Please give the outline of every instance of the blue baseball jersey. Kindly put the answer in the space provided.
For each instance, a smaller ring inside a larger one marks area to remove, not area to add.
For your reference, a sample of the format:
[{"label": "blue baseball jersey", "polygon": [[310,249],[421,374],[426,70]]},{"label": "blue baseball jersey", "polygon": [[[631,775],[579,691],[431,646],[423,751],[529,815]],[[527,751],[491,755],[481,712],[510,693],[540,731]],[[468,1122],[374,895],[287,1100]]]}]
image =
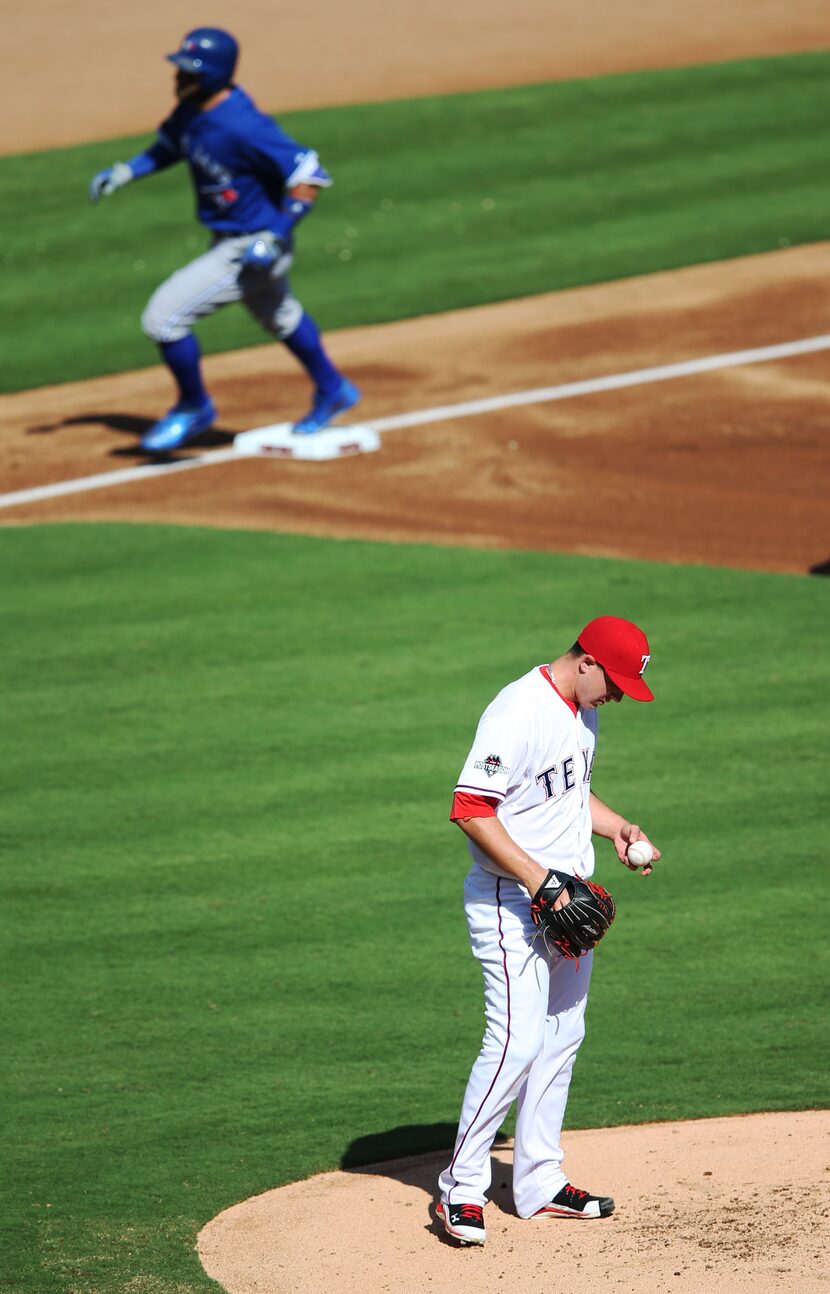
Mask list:
[{"label": "blue baseball jersey", "polygon": [[185,99],[161,125],[154,153],[162,148],[172,162],[186,159],[190,169],[196,195],[196,213],[200,222],[218,234],[239,235],[268,229],[279,235],[284,233],[285,218],[281,208],[288,190],[297,183],[307,183],[326,188],[332,181],[319,164],[317,154],[289,137],[272,119],[260,111],[245,91],[235,85],[228,97],[207,112]]}]

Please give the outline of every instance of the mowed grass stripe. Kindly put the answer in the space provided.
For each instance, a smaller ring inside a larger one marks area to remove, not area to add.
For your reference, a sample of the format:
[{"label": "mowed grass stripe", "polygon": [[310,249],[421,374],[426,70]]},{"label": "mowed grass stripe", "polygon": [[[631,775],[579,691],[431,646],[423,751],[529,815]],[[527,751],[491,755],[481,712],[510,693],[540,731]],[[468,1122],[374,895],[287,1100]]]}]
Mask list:
[{"label": "mowed grass stripe", "polygon": [[360,1139],[380,1137],[397,1154],[447,1140],[481,1031],[480,985],[461,919],[464,844],[447,820],[450,792],[482,707],[502,684],[560,648],[591,615],[611,610],[643,622],[652,638],[654,706],[625,705],[603,713],[596,791],[643,822],[665,850],[665,863],[649,882],[629,875],[601,850],[598,874],[619,900],[620,916],[601,954],[568,1120],[573,1127],[827,1104],[820,989],[826,981],[826,946],[782,937],[780,914],[791,902],[794,877],[806,889],[820,886],[823,770],[828,754],[828,582],[762,574],[512,553],[375,545],[178,527],[52,526],[0,532],[7,731],[16,734],[3,776],[5,856],[0,907],[5,1005],[3,1286],[20,1294],[208,1291],[192,1247],[199,1226],[230,1202],[360,1155]]},{"label": "mowed grass stripe", "polygon": [[[823,144],[830,105],[830,54],[819,53],[524,87],[510,90],[287,114],[280,120],[299,140],[315,145],[337,181],[299,232],[294,289],[325,329],[392,320],[746,254],[828,237],[830,190]],[[204,248],[206,236],[194,225],[189,180],[181,167],[133,186],[93,209],[86,200],[86,184],[94,171],[147,145],[155,128],[150,121],[146,135],[59,151],[0,159],[0,219],[5,215],[3,314],[14,323],[5,342],[0,389],[13,390],[154,364],[158,353],[140,334],[138,316],[156,283]],[[208,352],[261,343],[264,336],[241,308],[222,312],[200,330]]]}]

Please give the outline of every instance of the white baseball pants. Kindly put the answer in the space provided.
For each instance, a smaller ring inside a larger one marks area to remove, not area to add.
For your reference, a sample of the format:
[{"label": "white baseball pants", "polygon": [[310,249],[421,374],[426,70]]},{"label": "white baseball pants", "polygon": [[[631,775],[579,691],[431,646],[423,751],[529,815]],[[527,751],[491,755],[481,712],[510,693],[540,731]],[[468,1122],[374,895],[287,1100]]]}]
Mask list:
[{"label": "white baseball pants", "polygon": [[529,893],[517,882],[497,877],[474,864],[465,880],[465,909],[473,953],[481,965],[484,978],[486,1028],[481,1049],[467,1084],[452,1161],[438,1179],[443,1202],[485,1204],[491,1181],[490,1151],[496,1135],[514,1100],[517,1104],[513,1175],[514,1204],[520,1217],[530,1218],[566,1184],[560,1137],[574,1061],[585,1031],[584,1018],[592,965],[591,952],[574,962],[548,953],[531,919]]},{"label": "white baseball pants", "polygon": [[263,327],[279,339],[287,338],[297,327],[302,316],[302,306],[291,294],[287,274],[293,259],[290,254],[283,256],[272,269],[240,268],[239,259],[247,246],[256,238],[255,233],[218,240],[208,251],[175,272],[156,289],[142,316],[142,327],[148,337],[158,343],[174,342],[184,337],[198,321],[211,315],[225,305],[240,301]]}]

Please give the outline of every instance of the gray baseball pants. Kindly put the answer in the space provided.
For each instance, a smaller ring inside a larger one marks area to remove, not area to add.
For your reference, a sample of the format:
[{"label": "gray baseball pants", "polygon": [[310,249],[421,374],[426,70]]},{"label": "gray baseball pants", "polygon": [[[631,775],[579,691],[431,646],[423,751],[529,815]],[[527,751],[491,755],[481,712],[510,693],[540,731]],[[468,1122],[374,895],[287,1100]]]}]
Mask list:
[{"label": "gray baseball pants", "polygon": [[174,273],[157,288],[148,302],[141,319],[142,327],[147,336],[156,343],[174,342],[186,336],[194,324],[232,302],[241,302],[265,329],[281,340],[290,336],[298,326],[303,313],[301,304],[292,296],[287,275],[294,257],[289,253],[280,258],[271,269],[240,267],[241,254],[257,235],[245,235],[217,240],[208,251]]}]

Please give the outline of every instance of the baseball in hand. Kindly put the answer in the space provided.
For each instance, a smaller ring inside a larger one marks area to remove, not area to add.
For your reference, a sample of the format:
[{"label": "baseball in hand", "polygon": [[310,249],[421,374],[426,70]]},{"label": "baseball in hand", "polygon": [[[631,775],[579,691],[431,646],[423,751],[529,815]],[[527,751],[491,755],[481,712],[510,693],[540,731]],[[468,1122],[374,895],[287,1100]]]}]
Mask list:
[{"label": "baseball in hand", "polygon": [[626,852],[629,862],[636,866],[644,866],[650,863],[654,856],[654,851],[650,843],[645,840],[638,840],[629,844]]}]

